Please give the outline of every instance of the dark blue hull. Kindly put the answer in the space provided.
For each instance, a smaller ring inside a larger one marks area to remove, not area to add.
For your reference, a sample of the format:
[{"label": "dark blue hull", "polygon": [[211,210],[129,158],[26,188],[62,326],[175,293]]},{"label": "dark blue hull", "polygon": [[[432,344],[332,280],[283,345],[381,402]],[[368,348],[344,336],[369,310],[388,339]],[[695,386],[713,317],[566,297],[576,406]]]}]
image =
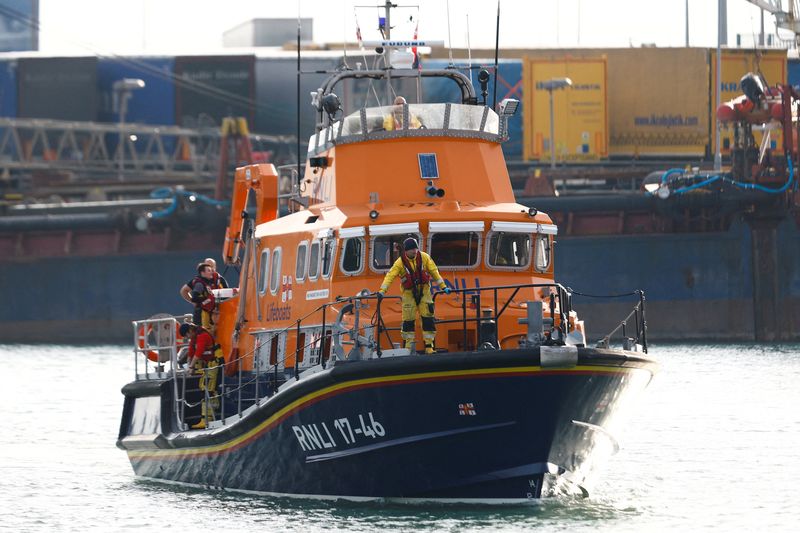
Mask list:
[{"label": "dark blue hull", "polygon": [[[411,357],[341,364],[290,385],[239,421],[217,429],[176,433],[170,431],[170,382],[150,386],[151,394],[129,386],[119,446],[127,450],[135,473],[148,478],[225,489],[321,498],[510,502],[523,502],[562,490],[578,490],[586,484],[596,461],[614,450],[614,416],[622,404],[648,384],[656,364],[628,353],[581,349],[579,364],[570,368],[541,368],[537,349],[502,352]],[[127,434],[135,396],[143,397],[163,391],[162,401],[151,403],[162,410],[160,435],[138,436]]]}]

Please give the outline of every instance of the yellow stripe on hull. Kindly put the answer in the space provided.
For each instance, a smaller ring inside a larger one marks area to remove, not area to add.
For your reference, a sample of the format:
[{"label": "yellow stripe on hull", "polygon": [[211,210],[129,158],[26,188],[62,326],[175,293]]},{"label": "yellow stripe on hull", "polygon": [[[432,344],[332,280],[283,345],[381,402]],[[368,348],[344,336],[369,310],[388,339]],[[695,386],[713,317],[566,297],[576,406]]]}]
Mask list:
[{"label": "yellow stripe on hull", "polygon": [[501,376],[505,374],[517,374],[524,373],[535,374],[543,372],[564,374],[577,373],[619,374],[632,372],[638,368],[614,367],[591,365],[580,365],[568,369],[550,368],[543,368],[539,366],[529,366],[508,368],[476,369],[432,372],[386,376],[349,381],[333,385],[308,394],[292,402],[246,433],[222,444],[203,447],[179,449],[138,450],[127,451],[129,459],[179,457],[188,455],[220,453],[254,437],[279,420],[286,414],[319,397],[346,389],[381,383],[389,385],[401,382],[456,377],[483,376]]}]

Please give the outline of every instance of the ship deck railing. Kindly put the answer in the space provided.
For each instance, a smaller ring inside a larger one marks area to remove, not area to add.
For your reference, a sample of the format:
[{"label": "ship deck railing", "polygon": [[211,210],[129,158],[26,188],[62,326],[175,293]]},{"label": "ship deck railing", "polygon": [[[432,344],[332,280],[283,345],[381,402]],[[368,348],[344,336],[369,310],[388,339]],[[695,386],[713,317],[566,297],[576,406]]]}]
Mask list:
[{"label": "ship deck railing", "polygon": [[[171,380],[175,419],[180,430],[187,430],[190,422],[201,418],[196,412],[201,402],[218,403],[218,411],[206,410],[206,427],[213,428],[233,423],[269,399],[305,377],[326,369],[331,360],[339,362],[411,355],[411,350],[398,348],[391,333],[399,332],[400,327],[388,327],[383,320],[382,309],[386,302],[400,300],[399,296],[378,296],[365,291],[355,296],[342,298],[323,304],[282,329],[264,332],[264,338],[258,338],[253,349],[205,370],[216,370],[222,381],[214,394],[207,387],[199,387],[199,379],[207,379],[211,372],[193,375],[179,364],[179,350],[186,345],[177,343],[176,332],[180,323],[192,315],[158,317],[134,322],[134,351],[136,355],[136,379]],[[460,304],[461,317],[435,320],[437,324],[460,324],[462,352],[502,350],[502,340],[508,337],[518,337],[520,348],[536,345],[564,345],[575,340],[571,337],[572,295],[594,296],[576,292],[558,283],[534,283],[530,284],[453,289],[449,292]],[[642,290],[629,293],[604,296],[610,298],[634,296],[638,299],[632,311],[609,333],[598,342],[597,347],[607,348],[620,339],[623,349],[647,352],[645,300]],[[260,349],[278,337],[293,333],[305,342],[296,342],[295,351],[284,351],[283,357],[270,353],[269,364],[259,364],[257,357]],[[532,307],[519,322],[529,324],[527,338],[517,330],[505,338],[499,328],[500,320],[511,306],[521,309]],[[375,302],[375,311],[369,319],[362,322],[360,315],[370,308]],[[320,328],[318,334],[301,336],[310,328]],[[533,291],[532,298],[518,299],[526,291]],[[541,330],[541,336],[535,332],[531,341],[531,325]],[[330,321],[329,308],[337,313],[337,320]],[[342,319],[352,314],[352,322],[343,326]],[[435,292],[434,301],[447,293]],[[253,370],[244,370],[250,362]]]}]

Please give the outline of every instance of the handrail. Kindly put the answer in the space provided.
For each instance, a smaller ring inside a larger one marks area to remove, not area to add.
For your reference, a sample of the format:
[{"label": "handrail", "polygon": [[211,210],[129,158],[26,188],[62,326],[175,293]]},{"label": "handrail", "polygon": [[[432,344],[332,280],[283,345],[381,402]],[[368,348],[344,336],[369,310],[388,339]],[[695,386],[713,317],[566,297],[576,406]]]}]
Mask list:
[{"label": "handrail", "polygon": [[[400,328],[385,326],[382,315],[383,299],[399,300],[400,296],[381,296],[363,291],[355,296],[343,297],[320,305],[283,328],[269,332],[267,343],[272,343],[276,337],[294,330],[298,342],[304,322],[320,313],[321,322],[321,335],[308,335],[304,343],[297,342],[293,352],[284,351],[282,358],[275,354],[275,363],[260,369],[255,363],[252,371],[245,375],[242,361],[251,357],[264,345],[260,338],[252,349],[218,365],[207,367],[201,379],[208,379],[209,372],[216,370],[223,374],[227,365],[238,365],[238,378],[228,385],[222,378],[222,386],[212,395],[205,386],[203,394],[204,401],[219,400],[221,423],[226,425],[225,398],[236,394],[236,412],[229,415],[243,417],[243,411],[251,405],[259,405],[262,399],[272,397],[287,380],[286,363],[290,357],[294,357],[293,379],[300,380],[300,353],[319,345],[319,359],[315,362],[324,369],[329,358],[334,357],[334,337],[350,333],[334,327],[332,322],[329,326],[327,311],[329,307],[341,306],[339,313],[350,313],[349,305],[354,303],[353,310],[357,316],[363,301],[376,300],[376,309],[370,320],[360,324],[356,316],[354,328],[356,348],[363,342],[359,331],[364,328],[369,348],[378,359],[382,356],[381,336],[384,332],[391,344],[392,340],[388,332]],[[492,338],[483,338],[482,324],[493,321],[495,326],[522,289],[550,289],[549,296],[538,295],[531,299],[544,303],[549,314],[549,331],[544,332],[544,344],[565,344],[570,330],[569,322],[573,295],[600,297],[577,292],[558,283],[532,283],[528,284],[452,289],[448,292],[461,298],[461,318],[436,320],[437,324],[462,323],[464,350],[469,346],[467,324],[476,323],[474,349],[500,349],[500,336],[495,328]],[[170,350],[168,372],[161,363],[152,374],[155,378],[174,377],[175,412],[179,423],[185,427],[185,408],[198,405],[187,401],[187,381],[191,369],[181,369],[178,363],[175,331],[178,320],[174,317],[163,317],[134,322],[134,347],[137,379],[151,379],[147,353],[165,349]],[[644,292],[639,290],[631,293],[604,296],[610,298],[636,295],[640,300],[617,327],[599,341],[598,347],[608,347],[611,338],[621,330],[627,342],[634,341],[647,353],[647,327]],[[148,326],[157,326],[163,324],[171,324],[166,328],[168,345],[150,346]],[[483,314],[482,297],[489,290],[492,296],[491,315]],[[138,361],[140,353],[145,358],[145,374],[139,374]],[[503,304],[498,303],[501,291],[512,291]],[[256,387],[252,397],[243,397],[243,392],[251,386]],[[635,326],[635,337],[629,337],[627,327],[632,321]],[[267,375],[267,391],[259,391],[260,382]],[[475,316],[467,316],[468,298],[470,307],[475,306]],[[432,295],[434,302],[445,292],[437,291]],[[281,365],[284,369],[283,381],[280,374]],[[320,326],[316,321],[313,328]],[[178,386],[179,377],[183,382]]]},{"label": "handrail", "polygon": [[[450,294],[473,294],[473,302],[469,305],[474,305],[477,315],[473,318],[468,318],[466,298],[462,296],[462,315],[461,319],[436,320],[436,323],[452,323],[461,322],[464,346],[466,347],[468,338],[467,323],[474,322],[478,325],[487,320],[495,320],[495,325],[522,288],[548,288],[552,290],[549,296],[549,304],[552,326],[547,339],[548,343],[563,343],[569,331],[569,313],[571,309],[571,300],[568,290],[562,285],[558,283],[532,283],[530,284],[481,287],[458,289],[450,289]],[[481,316],[482,305],[481,296],[484,291],[493,291],[493,308],[494,314],[490,316]],[[498,293],[502,290],[514,290],[500,310],[497,309]],[[476,348],[485,345],[482,341],[480,327],[476,327]],[[559,323],[556,327],[556,298],[558,302],[558,309]],[[444,292],[440,291],[433,294],[433,301]],[[556,330],[560,333],[555,339],[553,334]],[[498,342],[496,349],[500,347]]]},{"label": "handrail", "polygon": [[[639,300],[629,314],[614,328],[597,342],[598,347],[608,348],[611,340],[615,333],[621,331],[624,341],[640,344],[644,353],[648,353],[647,334],[647,324],[645,308],[645,295],[643,290],[637,290],[631,293],[609,296],[612,297],[619,297],[637,295]],[[627,324],[633,316],[636,335],[635,337],[629,337],[627,330]],[[601,296],[588,295],[582,294],[583,296],[596,298]]]}]

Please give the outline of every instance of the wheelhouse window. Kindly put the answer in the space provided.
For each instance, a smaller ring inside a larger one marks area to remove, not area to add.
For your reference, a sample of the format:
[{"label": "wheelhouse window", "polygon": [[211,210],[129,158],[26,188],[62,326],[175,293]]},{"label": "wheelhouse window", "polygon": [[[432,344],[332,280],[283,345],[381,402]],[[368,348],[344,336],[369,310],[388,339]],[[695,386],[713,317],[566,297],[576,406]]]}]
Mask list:
[{"label": "wheelhouse window", "polygon": [[340,267],[343,273],[347,275],[355,275],[360,273],[363,269],[364,247],[365,249],[364,239],[361,237],[353,237],[345,239],[343,246],[342,258]]},{"label": "wheelhouse window", "polygon": [[308,280],[315,280],[319,277],[320,255],[320,240],[315,240],[311,245],[309,253],[308,274]]},{"label": "wheelhouse window", "polygon": [[336,239],[330,238],[324,241],[321,260],[322,262],[322,277],[328,279],[331,275],[334,260]]},{"label": "wheelhouse window", "polygon": [[491,232],[488,238],[487,264],[491,267],[506,269],[522,269],[530,266],[531,252],[531,235],[527,233],[501,232]]},{"label": "wheelhouse window", "polygon": [[544,272],[549,268],[551,261],[551,247],[549,235],[537,235],[535,241],[535,259],[534,266],[537,271]]},{"label": "wheelhouse window", "polygon": [[308,243],[304,241],[299,244],[297,251],[296,262],[296,266],[295,277],[298,282],[302,281],[306,276]]},{"label": "wheelhouse window", "polygon": [[443,232],[430,234],[430,253],[439,268],[469,268],[474,267],[480,262],[480,234],[476,232]]},{"label": "wheelhouse window", "polygon": [[264,249],[260,256],[260,267],[257,285],[259,295],[263,295],[266,293],[269,268],[269,257],[270,253],[269,249]]},{"label": "wheelhouse window", "polygon": [[273,251],[271,266],[270,287],[270,291],[273,295],[276,294],[280,283],[281,269],[281,261],[282,249],[279,247]]},{"label": "wheelhouse window", "polygon": [[371,268],[375,271],[388,271],[398,258],[403,246],[403,242],[408,238],[414,238],[421,243],[421,235],[418,233],[404,233],[406,234],[383,235],[373,237],[371,249]]}]

